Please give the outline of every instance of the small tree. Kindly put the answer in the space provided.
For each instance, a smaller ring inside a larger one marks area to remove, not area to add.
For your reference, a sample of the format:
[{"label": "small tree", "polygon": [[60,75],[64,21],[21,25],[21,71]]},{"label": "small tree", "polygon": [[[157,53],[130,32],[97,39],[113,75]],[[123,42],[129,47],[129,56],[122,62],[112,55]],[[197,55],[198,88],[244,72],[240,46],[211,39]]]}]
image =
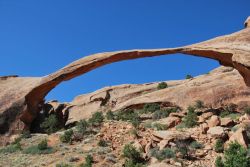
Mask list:
[{"label": "small tree", "polygon": [[129,159],[130,161],[131,159],[134,163],[138,163],[142,162],[142,158],[140,152],[137,151],[135,147],[130,144],[126,144],[123,149],[123,156]]},{"label": "small tree", "polygon": [[184,125],[188,128],[194,127],[197,123],[198,119],[196,112],[195,114],[195,109],[193,107],[189,106],[188,108],[188,112],[186,116],[184,117],[183,121]]},{"label": "small tree", "polygon": [[250,166],[250,162],[248,157],[247,156],[247,150],[237,142],[232,142],[231,144],[230,142],[228,149],[225,150],[225,152],[224,156],[225,160],[224,163],[225,167],[248,167]]},{"label": "small tree", "polygon": [[81,120],[77,123],[76,128],[79,133],[83,135],[84,133],[85,135],[85,131],[86,132],[89,125],[87,121],[83,119],[84,120]]},{"label": "small tree", "polygon": [[223,140],[219,139],[217,141],[216,139],[215,148],[215,152],[220,153],[222,153],[224,150],[224,144]]},{"label": "small tree", "polygon": [[223,163],[221,155],[220,157],[219,155],[216,159],[215,163],[215,167],[224,167],[224,163]]},{"label": "small tree", "polygon": [[103,122],[104,118],[103,113],[101,112],[96,112],[96,114],[95,112],[89,120],[89,123],[92,125],[97,126],[101,126],[99,125]]},{"label": "small tree", "polygon": [[44,122],[41,124],[41,129],[42,127],[45,131],[46,132],[49,134],[56,132],[58,129],[59,131],[59,122],[55,114],[51,114],[48,118],[46,118]]},{"label": "small tree", "polygon": [[158,90],[167,88],[168,86],[166,82],[162,82],[158,84],[157,88]]},{"label": "small tree", "polygon": [[72,129],[65,131],[63,135],[60,136],[60,141],[64,143],[67,143],[72,142],[72,137],[73,133],[74,133]]}]

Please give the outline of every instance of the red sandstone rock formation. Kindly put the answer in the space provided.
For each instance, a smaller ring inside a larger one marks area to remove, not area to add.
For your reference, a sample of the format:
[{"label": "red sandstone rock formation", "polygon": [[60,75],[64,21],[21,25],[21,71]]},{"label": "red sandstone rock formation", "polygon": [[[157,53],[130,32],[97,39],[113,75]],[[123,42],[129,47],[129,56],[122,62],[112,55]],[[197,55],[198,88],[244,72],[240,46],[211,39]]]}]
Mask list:
[{"label": "red sandstone rock formation", "polygon": [[249,18],[245,24],[246,28],[242,30],[232,34],[219,37],[203,42],[187,46],[176,48],[145,50],[133,50],[113,52],[100,53],[88,56],[74,62],[52,74],[39,78],[30,78],[11,76],[0,78],[0,133],[13,132],[17,130],[21,130],[26,127],[28,128],[30,124],[35,117],[40,108],[43,103],[44,97],[55,87],[62,82],[66,81],[90,71],[101,66],[111,63],[119,61],[139,58],[156,56],[169,54],[180,53],[204,57],[218,60],[223,65],[232,67],[238,70],[244,79],[246,85],[250,86],[250,37]]}]

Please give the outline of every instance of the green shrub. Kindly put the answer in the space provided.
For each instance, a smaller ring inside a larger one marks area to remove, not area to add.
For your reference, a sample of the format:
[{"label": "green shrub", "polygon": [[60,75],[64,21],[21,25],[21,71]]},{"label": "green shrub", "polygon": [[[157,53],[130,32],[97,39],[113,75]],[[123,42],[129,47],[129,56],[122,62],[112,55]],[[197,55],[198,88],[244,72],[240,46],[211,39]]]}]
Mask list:
[{"label": "green shrub", "polygon": [[84,134],[85,134],[89,125],[87,121],[83,119],[84,120],[80,120],[76,125],[76,128],[79,133],[83,135]]},{"label": "green shrub", "polygon": [[220,117],[224,118],[225,117],[226,117],[230,114],[229,111],[223,111],[220,113]]},{"label": "green shrub", "polygon": [[126,159],[127,158],[135,163],[139,163],[142,162],[142,158],[140,152],[137,151],[135,147],[130,144],[126,144],[123,149],[123,155]]},{"label": "green shrub", "polygon": [[131,121],[131,122],[133,126],[133,127],[138,128],[141,122],[139,117],[134,117]]},{"label": "green shrub", "polygon": [[96,126],[100,126],[104,119],[103,113],[101,112],[96,112],[96,114],[95,112],[89,120],[89,123],[92,125]]},{"label": "green shrub", "polygon": [[0,149],[0,153],[12,153],[22,150],[21,144],[19,143],[14,143],[16,144],[12,144],[3,148]]},{"label": "green shrub", "polygon": [[158,90],[167,88],[168,86],[166,82],[162,82],[158,84],[157,88]]},{"label": "green shrub", "polygon": [[74,133],[72,129],[65,131],[63,135],[60,136],[60,141],[64,143],[68,143],[72,142],[72,137]]},{"label": "green shrub", "polygon": [[169,116],[170,113],[178,112],[176,111],[179,109],[175,108],[167,108],[169,109],[164,109],[158,110],[153,113],[152,118],[155,120],[164,118]]},{"label": "green shrub", "polygon": [[99,139],[98,146],[103,147],[107,147],[108,145],[106,140],[101,139],[100,141]]},{"label": "green shrub", "polygon": [[190,143],[190,147],[194,149],[200,149],[204,147],[204,145],[196,141],[194,141]]},{"label": "green shrub", "polygon": [[192,75],[188,74],[187,76],[186,74],[186,79],[192,79],[194,77]]},{"label": "green shrub", "polygon": [[188,106],[188,112],[186,116],[184,117],[183,122],[185,126],[185,127],[190,128],[195,126],[196,125],[197,125],[198,118],[196,112],[195,114],[195,110],[194,108],[190,106],[189,108]]},{"label": "green shrub", "polygon": [[250,161],[248,157],[247,156],[247,149],[246,149],[238,143],[236,142],[232,142],[231,144],[230,142],[228,149],[227,148],[224,152],[224,159],[225,159],[224,163],[225,167],[249,167],[250,165]]},{"label": "green shrub", "polygon": [[195,107],[199,109],[202,108],[204,108],[204,102],[200,100],[197,100],[195,103]]},{"label": "green shrub", "polygon": [[93,157],[91,155],[87,155],[85,158],[85,163],[80,165],[79,167],[92,167],[92,165],[94,161],[93,162]]},{"label": "green shrub", "polygon": [[37,146],[39,150],[46,150],[48,147],[47,140],[45,139],[41,141]]},{"label": "green shrub", "polygon": [[176,144],[177,152],[179,152],[181,154],[182,158],[189,158],[189,151],[190,153],[189,145],[189,141],[183,140],[178,140],[177,142],[176,140]]},{"label": "green shrub", "polygon": [[169,148],[165,148],[161,150],[159,150],[156,148],[157,149],[152,149],[151,152],[151,156],[155,157],[156,158],[160,161],[161,161],[168,158],[174,158],[175,156],[175,155],[174,151]]},{"label": "green shrub", "polygon": [[223,163],[221,155],[220,157],[219,155],[216,159],[215,163],[215,167],[224,167],[224,163]]},{"label": "green shrub", "polygon": [[45,139],[41,141],[38,145],[32,146],[29,147],[22,151],[26,154],[49,154],[54,152],[53,148],[49,147],[48,148],[47,140]]},{"label": "green shrub", "polygon": [[46,117],[44,121],[41,125],[41,129],[42,127],[46,133],[50,134],[56,132],[58,129],[59,131],[59,122],[55,114],[51,114],[47,119]]},{"label": "green shrub", "polygon": [[109,120],[114,120],[115,119],[115,115],[110,109],[106,114],[106,119]]},{"label": "green shrub", "polygon": [[160,105],[156,103],[147,103],[149,104],[145,104],[143,108],[144,112],[147,113],[152,113],[158,110],[160,110]]},{"label": "green shrub", "polygon": [[160,123],[155,123],[151,126],[155,129],[158,130],[167,130],[168,127],[166,127],[168,126]]},{"label": "green shrub", "polygon": [[184,123],[183,122],[179,124],[174,127],[178,130],[180,130],[186,127]]},{"label": "green shrub", "polygon": [[222,153],[224,150],[224,143],[222,139],[217,139],[215,145],[215,152],[220,153]]},{"label": "green shrub", "polygon": [[244,114],[245,113],[249,115],[250,115],[250,107],[246,107],[244,110]]}]

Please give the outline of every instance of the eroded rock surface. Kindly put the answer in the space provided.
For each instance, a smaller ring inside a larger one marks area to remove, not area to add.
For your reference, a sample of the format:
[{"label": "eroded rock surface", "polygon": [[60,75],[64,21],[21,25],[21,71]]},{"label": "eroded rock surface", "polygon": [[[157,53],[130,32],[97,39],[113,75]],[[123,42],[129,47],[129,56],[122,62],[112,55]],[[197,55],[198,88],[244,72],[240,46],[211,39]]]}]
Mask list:
[{"label": "eroded rock surface", "polygon": [[[65,67],[49,75],[39,78],[33,78],[17,77],[13,76],[0,78],[0,133],[13,132],[17,132],[26,128],[28,128],[36,116],[44,102],[44,97],[55,87],[62,82],[66,81],[90,71],[101,66],[111,63],[119,61],[139,58],[156,56],[169,54],[180,53],[199,56],[218,60],[223,65],[232,67],[238,70],[241,75],[244,79],[246,85],[250,86],[250,30],[248,26],[249,19],[246,22],[246,28],[242,30],[232,34],[219,37],[203,42],[187,46],[176,48],[157,49],[149,50],[133,50],[113,52],[100,53],[85,57],[72,63]],[[104,98],[100,101],[101,105],[105,105],[107,99]],[[236,94],[239,92],[227,92],[232,94]],[[245,88],[245,84],[241,83],[239,84]],[[184,94],[178,96],[183,99]],[[222,93],[219,89],[217,94]],[[196,92],[200,91],[198,86]],[[202,83],[192,83],[198,85]]]}]

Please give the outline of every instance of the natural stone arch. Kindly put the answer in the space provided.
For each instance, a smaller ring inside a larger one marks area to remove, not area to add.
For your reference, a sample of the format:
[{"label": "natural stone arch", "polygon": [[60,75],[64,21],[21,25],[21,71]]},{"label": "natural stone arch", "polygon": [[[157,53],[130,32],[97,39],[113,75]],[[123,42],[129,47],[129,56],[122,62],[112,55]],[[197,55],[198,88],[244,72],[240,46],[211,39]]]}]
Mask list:
[{"label": "natural stone arch", "polygon": [[55,87],[62,82],[69,80],[104,65],[120,61],[146,57],[150,57],[170,54],[179,53],[209,58],[219,61],[223,66],[231,66],[238,70],[244,79],[247,86],[250,86],[250,36],[249,19],[245,22],[246,28],[242,30],[232,34],[219,37],[203,42],[182,47],[161,49],[141,50],[133,50],[113,52],[100,53],[88,56],[78,60],[51,74],[43,77],[31,78],[18,77],[14,76],[4,77],[0,77],[0,134],[9,131],[15,132],[15,130],[19,130],[29,126],[32,121],[36,116],[36,113],[39,112],[39,105],[43,103],[44,97]]}]

